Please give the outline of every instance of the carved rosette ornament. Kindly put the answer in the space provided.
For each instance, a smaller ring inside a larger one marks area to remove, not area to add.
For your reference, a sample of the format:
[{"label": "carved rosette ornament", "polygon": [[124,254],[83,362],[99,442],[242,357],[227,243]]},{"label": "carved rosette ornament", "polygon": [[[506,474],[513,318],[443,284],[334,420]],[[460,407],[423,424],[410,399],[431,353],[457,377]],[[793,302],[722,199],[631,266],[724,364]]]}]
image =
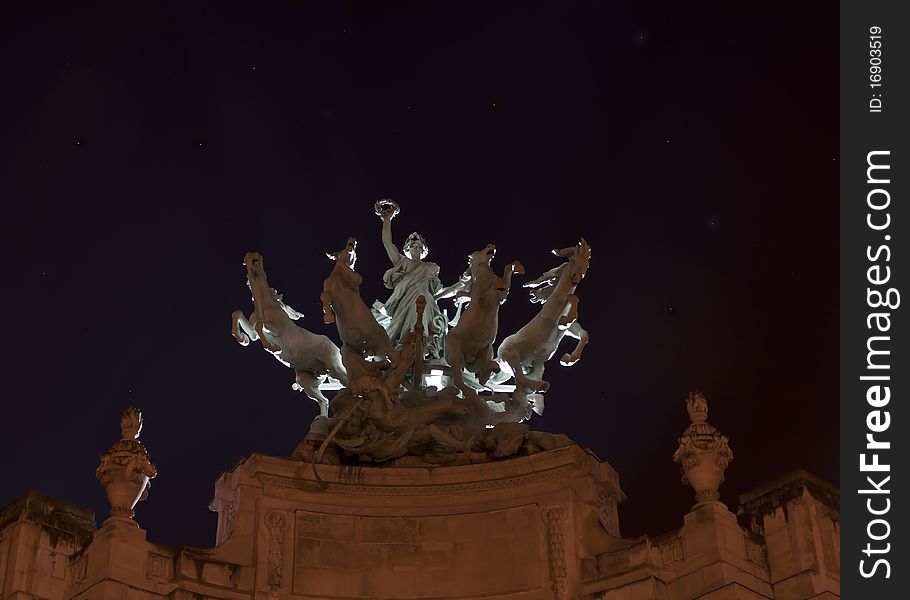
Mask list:
[{"label": "carved rosette ornament", "polygon": [[138,438],[143,424],[141,412],[136,407],[128,407],[121,416],[121,439],[113,444],[110,449],[101,455],[101,462],[96,471],[96,476],[104,489],[111,507],[110,520],[125,521],[135,525],[133,508],[137,502],[147,498],[151,479],[157,475],[157,470],[150,460],[150,455]]},{"label": "carved rosette ornament", "polygon": [[708,406],[705,397],[699,392],[691,392],[687,399],[687,408],[691,422],[679,439],[679,445],[673,457],[674,462],[680,463],[683,483],[692,486],[695,490],[697,504],[719,501],[718,487],[724,480],[724,472],[733,458],[733,454],[728,444],[728,438],[707,421]]}]

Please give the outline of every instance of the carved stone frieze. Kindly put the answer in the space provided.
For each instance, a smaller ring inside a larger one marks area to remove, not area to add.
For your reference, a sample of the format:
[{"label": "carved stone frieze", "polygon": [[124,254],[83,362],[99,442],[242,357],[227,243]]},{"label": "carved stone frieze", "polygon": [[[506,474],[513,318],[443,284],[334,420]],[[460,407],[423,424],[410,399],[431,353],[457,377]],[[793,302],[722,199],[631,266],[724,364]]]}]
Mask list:
[{"label": "carved stone frieze", "polygon": [[290,517],[283,512],[274,510],[267,513],[265,517],[265,522],[268,538],[268,564],[267,581],[269,592],[268,598],[277,600],[280,596],[283,583],[284,543],[285,533],[290,525]]},{"label": "carved stone frieze", "polygon": [[662,565],[666,566],[674,562],[683,560],[684,556],[682,540],[679,538],[675,538],[668,543],[659,546],[659,549]]},{"label": "carved stone frieze", "polygon": [[543,510],[543,519],[546,525],[546,531],[548,558],[551,587],[554,600],[565,600],[568,596],[567,586],[566,551],[563,530],[563,526],[565,519],[565,511],[563,507],[558,505],[552,505]]},{"label": "carved stone frieze", "polygon": [[348,482],[354,485],[363,484],[364,480],[364,468],[359,465],[339,465],[338,472],[338,479],[341,481]]}]

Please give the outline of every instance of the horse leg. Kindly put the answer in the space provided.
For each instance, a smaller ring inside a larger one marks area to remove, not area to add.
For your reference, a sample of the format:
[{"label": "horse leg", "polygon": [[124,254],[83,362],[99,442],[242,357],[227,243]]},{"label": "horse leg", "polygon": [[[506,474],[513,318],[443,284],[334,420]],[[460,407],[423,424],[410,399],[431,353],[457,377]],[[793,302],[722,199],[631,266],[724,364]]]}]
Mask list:
[{"label": "horse leg", "polygon": [[258,321],[255,326],[255,330],[264,348],[268,351],[274,353],[280,352],[281,348],[271,343],[266,337],[265,333],[263,332],[263,328],[267,326],[267,322],[263,321]]},{"label": "horse leg", "polygon": [[343,386],[347,386],[349,381],[347,371],[342,361],[340,352],[339,352],[330,341],[328,343],[331,347],[332,351],[327,369],[330,376],[338,380]]},{"label": "horse leg", "polygon": [[502,422],[513,422],[518,423],[529,420],[534,409],[534,403],[527,398],[529,390],[520,386],[516,386],[516,389],[506,403],[506,410],[502,413],[495,413],[501,417]]},{"label": "horse leg", "polygon": [[322,378],[315,375],[308,371],[296,370],[295,382],[291,387],[296,391],[303,391],[308,397],[317,402],[320,408],[320,415],[328,417],[328,410],[329,402],[319,389],[319,382]]},{"label": "horse leg", "polygon": [[559,319],[557,325],[559,329],[565,329],[572,325],[577,320],[578,312],[578,306],[579,298],[574,294],[569,294],[566,299],[566,304],[563,310],[563,314]]},{"label": "horse leg", "polygon": [[540,375],[534,375],[532,370],[527,375],[523,371],[523,367],[519,363],[519,368],[516,375],[516,387],[522,387],[534,393],[545,393],[549,388],[549,383],[540,379]]},{"label": "horse leg", "polygon": [[446,341],[445,358],[451,369],[454,386],[463,392],[464,399],[469,399],[472,393],[476,398],[476,392],[471,388],[465,384],[462,370],[464,363],[464,357],[460,347],[460,338],[456,335],[449,334]]},{"label": "horse leg", "polygon": [[505,290],[501,302],[504,302],[509,292],[511,284],[511,280],[513,273],[522,275],[526,272],[521,262],[516,260],[506,266],[504,270],[502,278],[505,284]]},{"label": "horse leg", "polygon": [[587,331],[583,329],[577,320],[565,331],[568,335],[579,340],[578,344],[571,354],[567,353],[561,357],[560,362],[563,366],[571,366],[580,360],[583,351],[589,340],[589,335]]},{"label": "horse leg", "polygon": [[[509,366],[507,371],[500,370],[500,374],[504,376],[508,375],[508,371],[511,371],[511,376],[515,378],[517,384],[520,377],[525,377],[521,372],[519,352],[509,344],[508,338],[498,348],[497,360],[503,365]],[[508,380],[500,377],[499,383]]]},{"label": "horse leg", "polygon": [[532,385],[528,386],[531,389],[536,392],[543,393],[549,390],[550,383],[542,379],[545,363],[542,359],[540,362],[534,362],[530,367],[527,374],[528,379]]},{"label": "horse leg", "polygon": [[497,362],[493,359],[493,353],[492,344],[485,347],[475,363],[478,367],[479,381],[481,385],[485,385],[491,374],[492,373],[498,373],[502,370]]},{"label": "horse leg", "polygon": [[376,331],[374,341],[370,344],[374,349],[374,356],[378,358],[383,357],[379,362],[382,369],[394,367],[399,361],[404,351],[400,352],[394,349],[384,329],[380,328]]},{"label": "horse leg", "polygon": [[515,383],[517,389],[523,389],[532,392],[542,392],[548,389],[549,384],[542,381],[538,381],[526,374],[523,365],[522,354],[523,350],[527,355],[527,343],[515,339],[510,336],[499,346],[499,360],[505,362],[513,372]]},{"label": "horse leg", "polygon": [[372,371],[374,370],[361,355],[360,353],[353,349],[349,345],[344,344],[341,349],[340,354],[342,366],[345,374],[348,381],[355,381],[362,377],[378,375]]},{"label": "horse leg", "polygon": [[232,334],[239,343],[244,346],[249,345],[250,341],[256,341],[259,337],[255,330],[242,312],[238,310],[232,313]]},{"label": "horse leg", "polygon": [[455,384],[462,392],[471,417],[469,424],[473,418],[477,424],[468,426],[484,426],[489,424],[493,424],[494,419],[493,414],[486,402],[474,389],[464,383],[460,367],[454,374]]},{"label": "horse leg", "polygon": [[324,314],[324,324],[331,324],[335,322],[335,318],[331,308],[331,296],[326,289],[320,295],[320,299],[322,303],[322,307]]}]

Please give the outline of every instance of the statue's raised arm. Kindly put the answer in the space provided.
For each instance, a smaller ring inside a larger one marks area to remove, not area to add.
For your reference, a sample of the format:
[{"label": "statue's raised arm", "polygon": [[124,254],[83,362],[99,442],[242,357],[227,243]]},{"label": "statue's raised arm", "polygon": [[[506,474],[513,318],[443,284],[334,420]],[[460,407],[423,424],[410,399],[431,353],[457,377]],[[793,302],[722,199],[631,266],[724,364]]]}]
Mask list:
[{"label": "statue's raised arm", "polygon": [[394,244],[391,231],[391,220],[400,212],[400,208],[394,200],[388,199],[380,199],[374,206],[375,213],[382,218],[382,241],[385,249],[393,266],[396,266],[402,258]]}]

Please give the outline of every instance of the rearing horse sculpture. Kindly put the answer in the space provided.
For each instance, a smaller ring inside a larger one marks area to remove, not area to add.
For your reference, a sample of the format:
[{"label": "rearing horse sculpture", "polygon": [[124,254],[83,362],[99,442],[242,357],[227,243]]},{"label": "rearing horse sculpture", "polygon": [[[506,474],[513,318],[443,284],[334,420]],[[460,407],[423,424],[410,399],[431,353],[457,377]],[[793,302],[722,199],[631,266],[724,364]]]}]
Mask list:
[{"label": "rearing horse sculpture", "polygon": [[[583,238],[576,247],[555,252],[559,255],[567,256],[568,260],[556,284],[546,298],[540,311],[519,331],[505,338],[498,348],[498,358],[509,365],[514,374],[516,386],[536,392],[545,392],[550,384],[542,379],[545,364],[555,353],[561,340],[576,321],[578,300],[574,290],[584,277],[588,268],[592,249]],[[587,340],[587,332],[584,332],[575,351],[562,357],[562,363],[567,366],[576,363]],[[535,406],[535,410],[542,411],[542,407]]]},{"label": "rearing horse sculpture", "polygon": [[[341,340],[344,346],[342,350],[345,361],[357,357],[361,359],[375,357],[380,365],[386,366],[397,361],[398,354],[394,349],[386,332],[363,301],[359,289],[363,277],[353,270],[356,259],[356,238],[349,238],[344,249],[326,255],[335,262],[332,272],[324,282],[324,290],[320,296],[323,306],[325,324],[335,323]],[[359,369],[355,376],[362,375],[361,370],[367,367],[362,360],[356,365],[345,363],[348,369]]]},{"label": "rearing horse sculpture", "polygon": [[490,244],[470,255],[470,302],[454,328],[448,332],[445,345],[445,358],[452,370],[455,385],[468,397],[477,393],[465,384],[462,372],[462,367],[477,375],[481,385],[485,384],[492,373],[500,371],[500,366],[493,358],[493,345],[498,329],[498,318],[499,306],[507,299],[513,273],[524,274],[524,268],[517,260],[505,266],[503,277],[496,276],[489,264],[495,254],[495,246]]},{"label": "rearing horse sculpture", "polygon": [[275,356],[278,361],[294,370],[296,375],[293,388],[304,393],[319,404],[321,416],[328,416],[328,400],[318,388],[327,374],[339,380],[343,385],[347,385],[347,374],[338,348],[327,336],[315,334],[292,323],[303,315],[285,304],[280,294],[268,285],[262,257],[259,253],[251,252],[244,256],[248,285],[253,294],[254,310],[248,320],[239,309],[232,314],[232,334],[242,346],[247,346],[251,340],[260,340],[264,348]]},{"label": "rearing horse sculpture", "polygon": [[[578,247],[572,246],[565,248],[552,250],[552,254],[566,258],[567,262],[549,270],[536,279],[524,284],[523,287],[530,288],[530,299],[531,303],[544,304],[551,294],[556,284],[569,264],[568,259],[576,254]],[[566,335],[578,340],[575,349],[570,353],[563,354],[559,361],[562,366],[571,366],[580,360],[583,351],[589,340],[589,335],[576,318],[565,331]],[[577,315],[577,296],[575,302],[575,311]]]}]

